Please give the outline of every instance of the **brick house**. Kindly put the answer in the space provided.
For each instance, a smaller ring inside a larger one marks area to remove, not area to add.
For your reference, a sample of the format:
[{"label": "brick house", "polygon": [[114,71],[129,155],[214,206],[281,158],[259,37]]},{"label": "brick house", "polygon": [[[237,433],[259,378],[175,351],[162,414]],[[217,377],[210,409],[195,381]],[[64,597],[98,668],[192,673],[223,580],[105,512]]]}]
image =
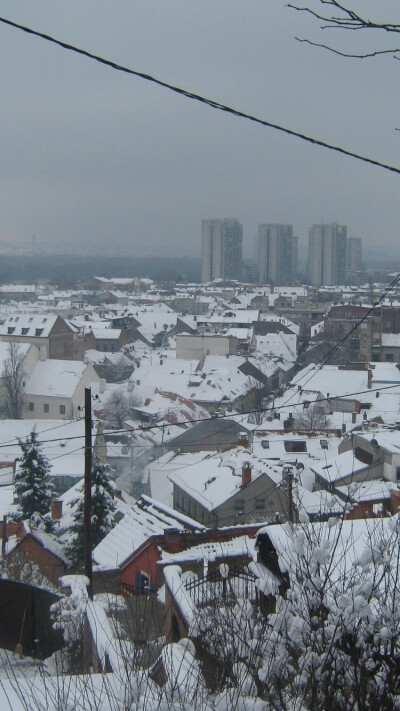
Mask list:
[{"label": "brick house", "polygon": [[0,327],[0,340],[5,341],[12,341],[18,343],[31,343],[37,346],[44,356],[53,359],[60,359],[79,360],[82,355],[78,338],[78,332],[67,321],[57,314],[46,313],[42,314],[18,313],[7,317]]},{"label": "brick house", "polygon": [[37,565],[41,573],[52,582],[57,585],[60,577],[64,575],[68,564],[68,560],[64,553],[62,548],[54,536],[35,529],[26,521],[19,524],[8,524],[8,539],[5,548],[4,559],[14,578],[18,579],[25,564]]}]

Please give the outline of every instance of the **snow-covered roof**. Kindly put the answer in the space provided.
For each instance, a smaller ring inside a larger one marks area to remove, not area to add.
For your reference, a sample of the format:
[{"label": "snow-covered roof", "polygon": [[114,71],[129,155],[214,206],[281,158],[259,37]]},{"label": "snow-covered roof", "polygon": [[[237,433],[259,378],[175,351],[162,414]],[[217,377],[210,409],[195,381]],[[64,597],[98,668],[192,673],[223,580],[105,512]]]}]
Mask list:
[{"label": "snow-covered roof", "polygon": [[204,561],[211,562],[221,558],[226,559],[230,557],[237,557],[249,555],[251,558],[253,554],[254,541],[245,535],[233,539],[229,541],[209,542],[200,544],[189,548],[181,552],[173,553],[162,551],[159,565],[172,564],[180,564],[184,562],[200,562]]},{"label": "snow-covered roof", "polygon": [[335,488],[345,496],[350,497],[352,501],[357,502],[378,501],[390,498],[392,489],[393,490],[399,491],[397,484],[398,483],[385,481],[381,479],[376,480],[372,480],[359,483],[354,482],[347,486],[340,486]]},{"label": "snow-covered roof", "polygon": [[8,316],[0,327],[0,335],[3,336],[11,335],[15,336],[38,337],[48,337],[58,317],[58,314],[44,314],[22,313],[18,313],[13,315]]},{"label": "snow-covered roof", "polygon": [[110,328],[106,327],[102,324],[91,324],[90,329],[96,339],[103,340],[113,340],[117,341],[121,335],[121,329]]},{"label": "snow-covered roof", "polygon": [[[201,462],[178,470],[169,475],[170,480],[182,489],[209,511],[214,510],[228,499],[240,492],[242,483],[242,468],[245,462],[249,462],[252,469],[252,480],[265,475],[276,484],[280,484],[282,480],[282,471],[254,455],[248,450],[240,446],[235,449],[224,452],[207,452]],[[178,455],[183,463],[188,455]]]},{"label": "snow-covered roof", "polygon": [[36,286],[33,284],[2,284],[0,287],[0,293],[27,293],[31,294],[36,292]]},{"label": "snow-covered roof", "polygon": [[66,564],[68,564],[69,560],[65,553],[64,548],[56,538],[52,535],[29,526],[27,533],[37,540],[46,550],[50,551],[53,555],[57,556],[60,560]]},{"label": "snow-covered roof", "polygon": [[[80,361],[50,359],[37,362],[31,375],[27,381],[25,387],[25,393],[29,395],[55,397],[64,397],[71,398],[74,394],[87,368],[87,364]],[[93,381],[99,381],[98,377],[93,371]]]},{"label": "snow-covered roof", "polygon": [[93,551],[93,560],[103,569],[114,569],[119,567],[142,545],[152,536],[161,535],[169,528],[176,528],[181,531],[188,530],[200,530],[205,528],[201,524],[146,496],[142,496],[124,517],[110,532]]},{"label": "snow-covered roof", "polygon": [[[340,369],[340,366],[332,365],[325,365],[321,367],[311,364],[296,374],[291,384],[292,386],[320,392],[326,397],[329,395],[332,397],[345,397],[349,395],[353,397],[352,393],[368,390],[368,370],[350,370]],[[288,391],[282,399],[282,405],[289,397],[292,401],[292,393]],[[364,394],[362,398],[364,401]]]},{"label": "snow-covered roof", "polygon": [[[398,516],[389,518],[346,520],[336,518],[330,519],[325,523],[321,522],[310,524],[288,524],[267,526],[258,532],[258,536],[266,533],[270,539],[278,555],[280,570],[289,573],[289,578],[293,577],[298,566],[297,558],[304,552],[322,565],[329,562],[329,575],[331,581],[339,580],[354,570],[354,566],[367,564],[376,558],[379,546],[393,535],[399,522]],[[397,553],[398,545],[393,550]]]},{"label": "snow-covered roof", "polygon": [[270,333],[264,336],[255,335],[255,340],[256,350],[266,355],[281,356],[290,361],[294,361],[296,358],[296,344],[297,338],[295,334],[286,334],[281,332],[279,333]]},{"label": "snow-covered roof", "polygon": [[[82,477],[84,472],[84,458],[83,454],[84,434],[82,421],[50,420],[0,420],[0,440],[2,444],[1,457],[3,461],[14,461],[21,456],[21,449],[18,442],[18,438],[25,440],[34,428],[43,453],[48,459],[51,465],[50,476],[52,477],[64,475]],[[93,427],[93,438],[97,432]]]},{"label": "snow-covered roof", "polygon": [[310,462],[310,468],[315,474],[321,476],[327,481],[332,483],[343,478],[343,477],[354,474],[367,468],[366,464],[357,459],[353,450],[349,450],[328,459],[324,462]]},{"label": "snow-covered roof", "polygon": [[383,347],[400,347],[400,334],[394,334],[390,333],[390,334],[383,333],[381,338],[381,342]]},{"label": "snow-covered roof", "polygon": [[135,384],[135,391],[145,403],[147,397],[152,398],[156,384],[162,384],[162,390],[180,395],[189,400],[200,402],[220,403],[224,399],[229,402],[246,393],[249,388],[248,377],[237,368],[245,361],[242,357],[232,356],[207,356],[204,362],[201,373],[196,372],[199,361],[179,359],[162,358],[151,356],[142,358],[140,365],[134,372],[130,378]]}]

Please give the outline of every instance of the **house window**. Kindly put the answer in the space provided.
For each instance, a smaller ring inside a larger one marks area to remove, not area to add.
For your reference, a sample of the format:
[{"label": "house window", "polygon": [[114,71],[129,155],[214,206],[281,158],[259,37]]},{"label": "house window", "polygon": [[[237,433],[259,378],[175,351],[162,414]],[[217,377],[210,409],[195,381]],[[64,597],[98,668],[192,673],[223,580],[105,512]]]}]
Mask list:
[{"label": "house window", "polygon": [[65,415],[66,410],[65,405],[60,405],[59,408],[59,413],[63,415],[64,413]]},{"label": "house window", "polygon": [[236,512],[243,512],[245,505],[244,499],[236,499],[234,503],[234,508]]},{"label": "house window", "polygon": [[34,409],[34,404],[33,402],[29,402],[28,405],[28,409],[30,412],[34,411],[35,407]]},{"label": "house window", "polygon": [[44,403],[43,408],[44,413],[49,413],[49,404],[45,404]]},{"label": "house window", "polygon": [[25,553],[23,552],[14,552],[12,556],[12,563],[15,565],[23,565],[25,562]]},{"label": "house window", "polygon": [[263,510],[265,507],[265,499],[262,497],[257,497],[255,503],[255,508],[258,510]]},{"label": "house window", "polygon": [[142,593],[144,593],[149,590],[150,586],[150,577],[145,573],[141,572],[137,572],[135,580],[137,592]]}]

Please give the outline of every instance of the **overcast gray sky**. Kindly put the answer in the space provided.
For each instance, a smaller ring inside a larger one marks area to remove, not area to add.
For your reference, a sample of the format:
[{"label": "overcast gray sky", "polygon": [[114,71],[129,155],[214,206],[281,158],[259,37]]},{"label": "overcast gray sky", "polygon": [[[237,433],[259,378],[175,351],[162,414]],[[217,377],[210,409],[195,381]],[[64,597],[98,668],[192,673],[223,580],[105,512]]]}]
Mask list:
[{"label": "overcast gray sky", "polygon": [[[143,81],[116,71],[0,24],[1,79],[0,240],[24,241],[34,233],[42,243],[98,246],[99,252],[194,256],[200,255],[201,218],[232,216],[243,222],[245,246],[249,252],[259,222],[291,222],[304,249],[310,224],[335,221],[348,225],[349,234],[363,237],[365,245],[383,247],[385,252],[399,258],[399,176],[301,142],[297,139],[215,111]],[[295,41],[296,35],[362,49],[383,44],[376,36],[321,34],[312,18],[286,8],[284,0],[93,0],[84,3],[67,0],[0,0],[0,15],[131,67],[258,116],[400,167],[400,104],[399,95],[400,63],[388,56],[363,61],[345,59]],[[386,9],[390,20],[400,22],[399,0],[362,0],[361,7]]]}]

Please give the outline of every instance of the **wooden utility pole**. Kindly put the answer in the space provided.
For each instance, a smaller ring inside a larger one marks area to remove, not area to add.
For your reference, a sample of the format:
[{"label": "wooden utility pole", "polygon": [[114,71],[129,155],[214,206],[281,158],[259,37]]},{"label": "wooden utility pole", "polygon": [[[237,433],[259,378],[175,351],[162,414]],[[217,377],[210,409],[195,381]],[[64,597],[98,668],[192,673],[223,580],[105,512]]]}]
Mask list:
[{"label": "wooden utility pole", "polygon": [[287,475],[288,477],[288,516],[289,522],[294,522],[293,501],[293,471],[291,468]]},{"label": "wooden utility pole", "polygon": [[84,411],[85,417],[85,462],[84,485],[84,520],[83,524],[84,546],[84,566],[85,574],[89,581],[88,592],[89,598],[93,600],[93,585],[92,562],[92,532],[91,523],[92,503],[91,499],[92,477],[92,422],[91,399],[91,388],[86,386],[85,391]]},{"label": "wooden utility pole", "polygon": [[3,516],[2,525],[2,548],[1,546],[2,552],[2,557],[4,561],[4,559],[6,554],[7,544],[8,539],[7,536],[7,516],[5,515]]}]

